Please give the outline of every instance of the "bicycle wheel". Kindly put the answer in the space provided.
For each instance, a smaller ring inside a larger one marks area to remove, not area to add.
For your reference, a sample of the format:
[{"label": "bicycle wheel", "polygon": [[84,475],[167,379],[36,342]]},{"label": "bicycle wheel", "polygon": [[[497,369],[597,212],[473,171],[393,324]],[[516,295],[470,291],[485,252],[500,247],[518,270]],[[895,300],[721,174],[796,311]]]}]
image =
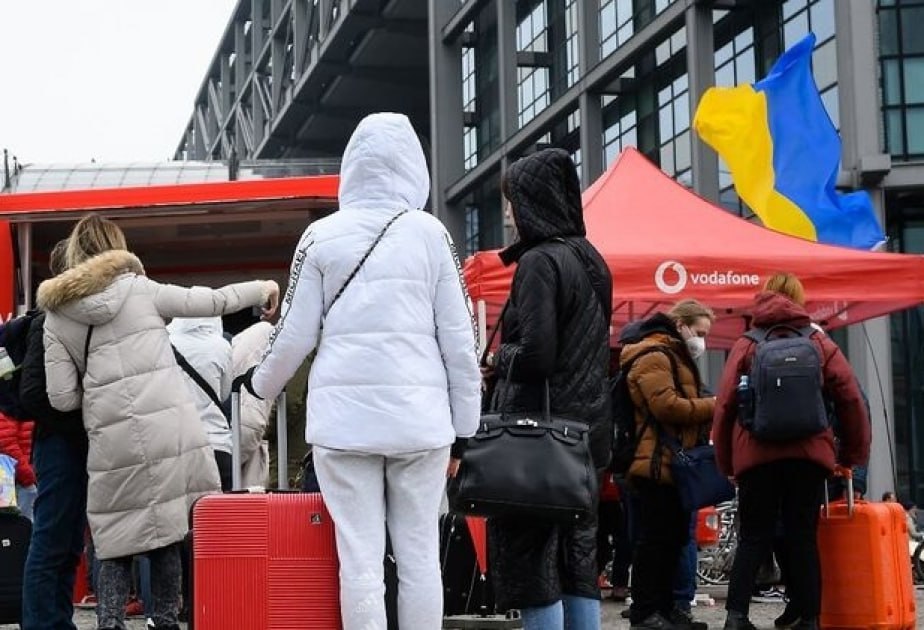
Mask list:
[{"label": "bicycle wheel", "polygon": [[718,544],[699,551],[697,561],[697,575],[701,583],[712,585],[724,585],[728,584],[737,546],[737,499],[717,506],[717,511],[720,521]]}]

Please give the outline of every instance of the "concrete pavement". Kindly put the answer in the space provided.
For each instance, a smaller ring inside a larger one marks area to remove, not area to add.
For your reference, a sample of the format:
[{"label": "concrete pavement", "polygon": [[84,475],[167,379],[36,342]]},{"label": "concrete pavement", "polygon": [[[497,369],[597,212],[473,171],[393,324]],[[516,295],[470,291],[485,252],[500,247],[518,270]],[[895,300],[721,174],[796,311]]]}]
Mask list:
[{"label": "concrete pavement", "polygon": [[[725,615],[723,598],[724,594],[721,589],[710,589],[709,593],[717,600],[715,606],[697,606],[694,610],[694,616],[697,620],[706,622],[712,630],[721,630]],[[773,628],[773,619],[783,612],[783,603],[776,604],[751,604],[751,619],[761,630]],[[602,628],[606,630],[628,630],[629,626],[628,621],[621,618],[620,613],[625,609],[625,605],[609,601],[603,601]],[[95,630],[95,612],[91,609],[76,611],[75,620],[78,630]],[[924,627],[924,591],[916,590],[919,627]],[[126,625],[129,630],[145,630],[144,619],[129,619]],[[0,630],[14,630],[16,626],[0,625]],[[228,630],[261,630],[263,629],[234,628]],[[186,629],[186,624],[181,624],[181,628]]]}]

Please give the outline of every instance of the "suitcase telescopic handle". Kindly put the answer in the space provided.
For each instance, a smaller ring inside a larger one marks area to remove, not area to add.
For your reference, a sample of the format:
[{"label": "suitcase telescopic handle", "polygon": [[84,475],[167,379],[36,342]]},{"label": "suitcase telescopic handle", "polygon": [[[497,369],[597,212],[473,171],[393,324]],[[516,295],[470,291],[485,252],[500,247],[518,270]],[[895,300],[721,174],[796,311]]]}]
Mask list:
[{"label": "suitcase telescopic handle", "polygon": [[[852,469],[838,466],[835,471],[835,477],[843,477],[846,481],[846,501],[848,509],[847,514],[848,518],[852,518],[854,513],[855,508],[854,487]],[[824,502],[825,518],[830,518],[830,500],[827,481],[824,482]]]},{"label": "suitcase telescopic handle", "polygon": [[[285,490],[289,489],[288,478],[288,463],[287,426],[286,393],[284,389],[276,399],[277,435],[277,467],[278,489]],[[232,475],[232,490],[241,490],[242,481],[241,456],[240,445],[241,441],[240,396],[240,385],[236,383],[231,392]]]}]

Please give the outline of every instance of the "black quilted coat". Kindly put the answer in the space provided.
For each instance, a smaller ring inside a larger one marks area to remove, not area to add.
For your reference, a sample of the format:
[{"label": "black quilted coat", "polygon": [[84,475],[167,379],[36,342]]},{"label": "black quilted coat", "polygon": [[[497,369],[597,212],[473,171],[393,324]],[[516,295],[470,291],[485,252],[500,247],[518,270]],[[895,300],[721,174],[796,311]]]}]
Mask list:
[{"label": "black quilted coat", "polygon": [[[601,256],[586,239],[578,178],[573,162],[565,151],[550,148],[520,160],[511,166],[504,181],[504,194],[511,203],[520,240],[500,254],[506,264],[518,263],[510,295],[510,303],[501,326],[501,343],[495,363],[498,379],[493,406],[503,405],[507,410],[538,410],[541,406],[545,383],[548,378],[552,412],[579,419],[591,424],[591,445],[597,468],[608,464],[612,431],[607,384],[612,286],[611,274]],[[489,540],[498,609],[540,606],[559,600],[563,594],[599,598],[596,561],[596,518],[575,526],[561,527],[539,522],[510,519],[491,519]]]}]

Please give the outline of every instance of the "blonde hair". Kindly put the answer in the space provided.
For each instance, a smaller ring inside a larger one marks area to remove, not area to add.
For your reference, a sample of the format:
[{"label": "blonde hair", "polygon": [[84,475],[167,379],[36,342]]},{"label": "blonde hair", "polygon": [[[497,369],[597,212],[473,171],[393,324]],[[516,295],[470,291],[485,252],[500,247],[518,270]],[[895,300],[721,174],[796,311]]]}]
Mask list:
[{"label": "blonde hair", "polygon": [[51,274],[55,276],[58,275],[67,269],[66,257],[67,239],[62,239],[56,243],[49,253],[49,259],[48,263]]},{"label": "blonde hair", "polygon": [[805,306],[805,293],[803,285],[796,275],[786,272],[779,272],[770,277],[764,285],[764,291],[777,293],[785,296],[801,306]]},{"label": "blonde hair", "polygon": [[68,268],[72,268],[92,257],[110,250],[127,250],[127,245],[125,237],[121,229],[113,222],[97,215],[89,215],[80,220],[73,229],[67,241],[65,258]]},{"label": "blonde hair", "polygon": [[715,322],[715,315],[712,309],[693,299],[688,299],[677,302],[667,314],[673,321],[682,323],[683,325],[690,326],[694,325],[701,318],[708,318],[710,322]]}]

